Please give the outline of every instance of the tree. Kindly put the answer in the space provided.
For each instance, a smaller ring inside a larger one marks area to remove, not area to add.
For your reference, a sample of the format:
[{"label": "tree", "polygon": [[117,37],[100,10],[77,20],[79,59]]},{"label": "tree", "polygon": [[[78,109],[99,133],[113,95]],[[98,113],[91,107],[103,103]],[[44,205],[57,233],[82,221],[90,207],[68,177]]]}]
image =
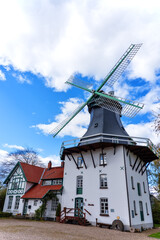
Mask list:
[{"label": "tree", "polygon": [[23,150],[17,150],[13,152],[9,153],[7,159],[3,159],[5,160],[1,162],[0,171],[0,179],[3,180],[4,180],[13,168],[17,163],[18,161],[21,162],[27,163],[33,165],[44,167],[44,165],[40,159],[37,152],[31,148],[27,148]]},{"label": "tree", "polygon": [[[154,123],[155,127],[155,131],[158,135],[160,132],[160,102],[159,104],[158,112],[157,112],[154,114],[155,118],[155,122]],[[160,101],[160,99],[158,100]]]}]

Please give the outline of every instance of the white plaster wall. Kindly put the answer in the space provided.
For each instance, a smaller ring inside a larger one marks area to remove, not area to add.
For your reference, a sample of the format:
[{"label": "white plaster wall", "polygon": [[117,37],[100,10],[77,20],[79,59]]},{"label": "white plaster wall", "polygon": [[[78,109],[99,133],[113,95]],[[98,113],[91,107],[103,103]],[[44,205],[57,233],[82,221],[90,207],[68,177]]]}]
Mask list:
[{"label": "white plaster wall", "polygon": [[[29,199],[28,201],[28,205],[26,215],[27,213],[30,217],[34,216],[36,210],[42,205],[42,201],[40,199],[36,199],[38,200],[37,205],[38,206],[34,206],[34,200],[37,200],[35,199]],[[31,206],[31,208],[28,207]]]},{"label": "white plaster wall", "polygon": [[[75,200],[76,197],[83,197],[84,202],[84,206],[83,208],[90,212],[92,216],[86,214],[87,219],[93,223],[95,223],[97,218],[99,222],[107,223],[110,224],[119,216],[122,221],[125,225],[129,225],[128,207],[126,189],[125,172],[124,167],[123,150],[122,146],[117,146],[116,150],[116,154],[114,156],[114,148],[106,148],[102,151],[107,154],[107,167],[99,166],[99,156],[101,152],[101,148],[91,152],[93,153],[96,166],[95,169],[92,162],[91,156],[89,152],[82,152],[87,166],[87,169],[84,167],[78,170],[73,160],[70,161],[66,155],[65,159],[65,163],[63,185],[64,186],[63,190],[62,207],[74,208]],[[107,197],[108,198],[109,212],[109,216],[100,216],[100,198]],[[76,179],[78,175],[83,175],[83,194],[76,194]],[[107,174],[108,185],[108,189],[100,189],[100,174],[104,174],[103,173]],[[77,159],[78,154],[74,153],[73,156]],[[92,204],[95,206],[90,206],[87,204]],[[111,209],[114,209],[114,212],[111,212]]]},{"label": "white plaster wall", "polygon": [[[152,211],[151,209],[150,198],[147,178],[146,171],[142,176],[140,172],[139,174],[140,166],[139,167],[137,171],[136,172],[136,167],[137,167],[140,160],[139,158],[138,161],[135,166],[134,171],[130,165],[129,160],[129,155],[130,153],[132,163],[132,167],[137,157],[136,155],[135,155],[131,152],[130,151],[127,157],[127,151],[125,148],[125,154],[127,169],[127,174],[128,184],[129,194],[130,208],[130,212],[134,210],[133,203],[134,199],[136,202],[137,215],[132,218],[132,212],[131,215],[131,225],[133,226],[140,225],[144,227],[148,226],[153,227]],[[142,201],[143,203],[144,221],[141,221],[140,216],[139,201]],[[138,196],[137,183],[139,182],[141,186],[141,192],[142,196]],[[131,176],[133,176],[134,184],[135,189],[132,189],[131,180]],[[146,204],[147,202],[149,215],[147,215],[146,208]],[[145,187],[146,193],[144,193],[143,182],[145,183]]]}]

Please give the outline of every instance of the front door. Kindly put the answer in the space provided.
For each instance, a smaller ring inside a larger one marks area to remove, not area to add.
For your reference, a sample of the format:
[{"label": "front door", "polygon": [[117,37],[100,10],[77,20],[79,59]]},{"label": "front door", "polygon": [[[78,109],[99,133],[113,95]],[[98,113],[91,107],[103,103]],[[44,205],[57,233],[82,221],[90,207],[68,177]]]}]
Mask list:
[{"label": "front door", "polygon": [[[83,198],[75,198],[75,216],[76,216],[80,215],[78,216],[83,217],[83,213],[82,215],[83,209]],[[81,211],[78,211],[79,208]]]},{"label": "front door", "polygon": [[23,211],[23,215],[27,214],[28,203],[28,199],[25,199],[24,207]]},{"label": "front door", "polygon": [[143,209],[143,205],[142,201],[139,201],[139,203],[140,215],[141,221],[144,221],[144,216]]}]

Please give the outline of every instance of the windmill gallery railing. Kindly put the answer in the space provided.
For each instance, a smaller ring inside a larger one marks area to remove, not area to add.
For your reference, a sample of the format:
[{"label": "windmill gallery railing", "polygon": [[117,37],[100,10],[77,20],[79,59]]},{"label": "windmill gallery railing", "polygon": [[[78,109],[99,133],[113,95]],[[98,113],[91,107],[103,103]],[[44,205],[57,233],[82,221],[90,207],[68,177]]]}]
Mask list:
[{"label": "windmill gallery railing", "polygon": [[102,133],[104,134],[98,134],[92,135],[85,137],[81,138],[77,138],[66,141],[63,142],[61,146],[60,153],[60,157],[62,154],[64,149],[78,146],[81,143],[86,144],[90,142],[92,138],[92,141],[105,140],[106,140],[115,144],[122,144],[127,142],[128,145],[132,145],[148,147],[157,157],[160,157],[160,153],[157,147],[153,144],[151,140],[147,138],[135,137],[130,136],[114,135],[106,134]]}]

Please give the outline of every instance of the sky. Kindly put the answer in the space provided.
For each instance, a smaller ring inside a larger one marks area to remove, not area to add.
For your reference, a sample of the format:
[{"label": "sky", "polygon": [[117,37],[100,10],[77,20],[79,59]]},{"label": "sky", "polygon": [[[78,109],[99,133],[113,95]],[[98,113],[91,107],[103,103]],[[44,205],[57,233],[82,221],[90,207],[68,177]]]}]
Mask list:
[{"label": "sky", "polygon": [[[155,0],[151,1],[101,0],[10,0],[0,0],[0,134],[0,161],[4,160],[9,152],[29,147],[35,149],[46,164],[50,159],[54,165],[59,164],[59,153],[62,142],[74,138],[83,136],[89,123],[90,116],[86,108],[78,114],[56,138],[52,137],[51,131],[72,112],[80,104],[87,99],[88,94],[82,90],[70,86],[64,83],[73,73],[78,73],[81,79],[89,78],[92,83],[97,86],[101,83],[109,71],[132,43],[143,43],[141,48],[121,78],[114,84],[113,88],[115,95],[140,102],[145,104],[143,110],[133,119],[123,117],[122,121],[128,133],[132,136],[137,136],[149,138],[157,145],[160,141],[160,137],[154,133],[154,117],[158,111],[160,94],[160,2]],[[104,87],[105,91],[109,90]]]}]

